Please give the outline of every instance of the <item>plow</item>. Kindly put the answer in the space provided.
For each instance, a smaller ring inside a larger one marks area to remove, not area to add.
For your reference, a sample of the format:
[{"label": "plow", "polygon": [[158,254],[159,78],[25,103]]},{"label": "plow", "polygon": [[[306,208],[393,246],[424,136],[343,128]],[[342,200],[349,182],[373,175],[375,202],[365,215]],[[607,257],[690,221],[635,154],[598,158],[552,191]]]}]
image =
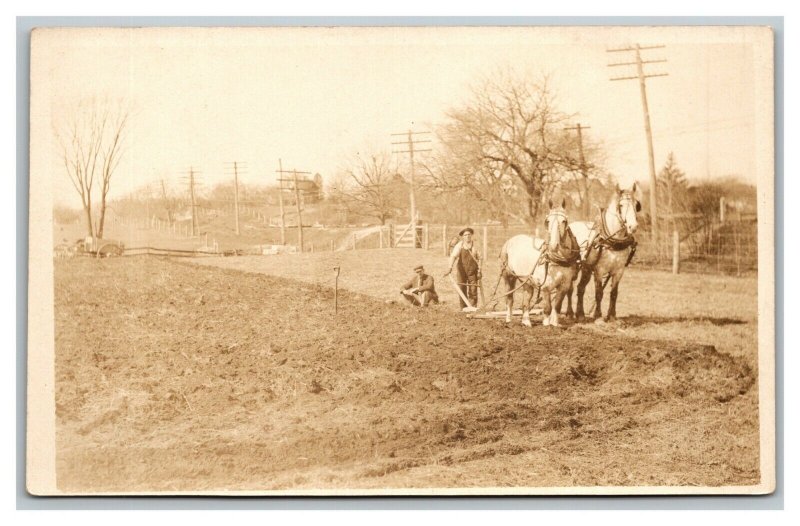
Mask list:
[{"label": "plow", "polygon": [[[462,284],[458,283],[452,274],[448,277],[454,289],[463,302],[467,305],[461,309],[463,313],[466,313],[468,318],[475,319],[488,319],[505,318],[506,314],[506,310],[493,310],[497,308],[497,299],[494,293],[490,300],[494,300],[490,306],[485,299],[482,280],[478,280],[478,287],[480,298],[480,305],[472,305],[472,302],[466,296],[459,285],[467,285],[466,283]],[[536,315],[542,314],[543,309],[538,307],[532,307],[529,314]],[[511,316],[522,316],[522,310],[520,309],[514,309]]]}]

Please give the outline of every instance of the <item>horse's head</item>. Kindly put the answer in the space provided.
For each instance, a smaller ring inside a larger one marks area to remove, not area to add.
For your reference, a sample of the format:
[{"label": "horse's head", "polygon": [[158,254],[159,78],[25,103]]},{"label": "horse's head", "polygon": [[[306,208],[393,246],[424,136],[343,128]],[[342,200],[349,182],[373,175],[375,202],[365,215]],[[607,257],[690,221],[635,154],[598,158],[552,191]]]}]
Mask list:
[{"label": "horse's head", "polygon": [[630,190],[623,190],[617,185],[616,190],[617,192],[615,197],[616,205],[616,213],[621,220],[626,231],[627,235],[633,235],[638,228],[637,214],[641,209],[640,201],[636,198],[637,192],[637,185],[635,181]]},{"label": "horse's head", "polygon": [[551,250],[559,247],[568,227],[568,218],[565,209],[566,201],[562,199],[561,206],[554,206],[551,199],[549,202],[549,211],[545,221],[545,226],[548,232],[548,246]]}]

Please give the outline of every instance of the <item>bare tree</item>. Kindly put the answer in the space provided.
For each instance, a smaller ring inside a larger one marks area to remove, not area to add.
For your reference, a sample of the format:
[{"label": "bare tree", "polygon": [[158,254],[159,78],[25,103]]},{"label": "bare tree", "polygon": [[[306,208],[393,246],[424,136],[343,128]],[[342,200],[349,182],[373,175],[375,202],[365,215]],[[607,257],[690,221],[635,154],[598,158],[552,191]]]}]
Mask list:
[{"label": "bare tree", "polygon": [[163,177],[160,182],[161,187],[162,205],[167,213],[167,220],[169,225],[172,225],[174,221],[174,216],[179,204],[178,200],[173,196],[169,195],[167,192],[166,185]]},{"label": "bare tree", "polygon": [[[121,104],[114,104],[96,99],[90,99],[79,103],[64,122],[55,124],[55,133],[61,149],[63,163],[70,181],[80,197],[87,224],[88,235],[102,238],[103,234],[108,195],[111,187],[111,181],[123,154],[124,139],[130,112]],[[99,184],[100,209],[98,221],[94,222],[93,209],[93,190]]]},{"label": "bare tree", "polygon": [[130,112],[119,103],[115,108],[107,104],[103,109],[100,126],[102,167],[101,178],[101,196],[99,225],[97,231],[97,236],[103,239],[108,194],[110,190],[112,177],[118,167],[123,154],[125,134]]},{"label": "bare tree", "polygon": [[469,157],[458,155],[454,149],[448,148],[445,155],[437,156],[433,164],[425,165],[427,180],[422,183],[421,188],[430,187],[428,191],[437,191],[440,195],[440,201],[450,205],[464,201],[465,195],[478,203],[506,227],[511,219],[525,221],[525,214],[520,190],[509,173],[497,169],[489,164],[479,164]]},{"label": "bare tree", "polygon": [[[573,134],[566,139],[570,144],[565,143],[566,165],[574,166],[560,182],[561,189],[567,192],[575,209],[584,219],[590,220],[594,212],[592,205],[603,206],[606,195],[604,188],[613,188],[616,182],[613,176],[605,167],[607,159],[602,144],[594,140],[590,134],[583,134],[581,138]],[[580,156],[575,163],[571,156],[574,151],[580,155],[581,148],[583,152],[583,163],[580,162]]]},{"label": "bare tree", "polygon": [[569,116],[556,110],[546,79],[538,83],[530,83],[508,74],[502,74],[483,82],[473,93],[469,103],[448,112],[448,121],[439,131],[438,136],[443,146],[436,168],[430,169],[433,179],[444,185],[467,188],[497,212],[522,219],[529,223],[536,221],[541,207],[557,183],[570,171],[577,171],[580,166],[574,140],[563,129]]},{"label": "bare tree", "polygon": [[384,152],[367,154],[356,154],[349,164],[342,172],[343,176],[336,188],[338,196],[350,210],[358,214],[373,217],[383,225],[402,208],[400,204],[405,202],[407,183],[398,175],[397,166],[392,163],[390,155]]}]

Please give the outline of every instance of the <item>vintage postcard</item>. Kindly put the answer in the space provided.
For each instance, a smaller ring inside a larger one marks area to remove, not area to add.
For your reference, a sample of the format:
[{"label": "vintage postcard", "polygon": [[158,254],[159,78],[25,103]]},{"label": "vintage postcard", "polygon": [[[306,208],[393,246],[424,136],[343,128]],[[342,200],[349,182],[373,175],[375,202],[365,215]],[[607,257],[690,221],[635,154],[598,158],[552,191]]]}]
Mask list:
[{"label": "vintage postcard", "polygon": [[446,27],[40,28],[31,34],[29,302],[27,488],[34,495],[201,494],[210,495],[378,495],[765,494],[775,489],[775,440],[773,32],[767,27]]}]

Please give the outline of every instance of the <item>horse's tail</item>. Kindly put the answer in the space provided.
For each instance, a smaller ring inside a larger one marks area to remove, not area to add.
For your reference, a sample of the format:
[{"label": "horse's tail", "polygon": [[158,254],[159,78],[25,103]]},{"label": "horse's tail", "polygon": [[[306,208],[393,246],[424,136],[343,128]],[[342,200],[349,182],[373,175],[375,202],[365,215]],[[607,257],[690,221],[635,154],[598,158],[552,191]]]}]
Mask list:
[{"label": "horse's tail", "polygon": [[503,245],[498,256],[500,261],[500,275],[501,277],[507,274],[508,268],[508,245],[511,240],[507,240]]}]

